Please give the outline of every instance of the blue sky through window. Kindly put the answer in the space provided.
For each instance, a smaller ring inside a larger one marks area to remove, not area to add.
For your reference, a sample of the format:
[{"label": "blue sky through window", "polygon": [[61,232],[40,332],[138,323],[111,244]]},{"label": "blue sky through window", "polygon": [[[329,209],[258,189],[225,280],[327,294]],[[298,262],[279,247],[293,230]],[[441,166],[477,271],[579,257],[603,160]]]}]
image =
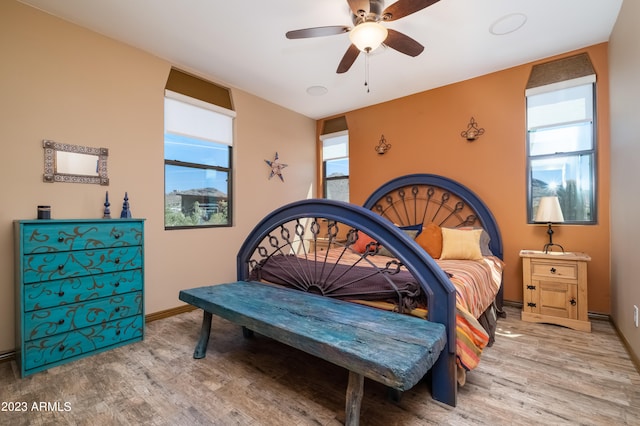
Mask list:
[{"label": "blue sky through window", "polygon": [[[165,159],[204,165],[229,168],[229,145],[216,143],[195,138],[167,133],[165,137]],[[208,169],[204,169],[174,165],[165,165],[165,192],[182,191],[195,189],[214,188],[226,195],[228,188],[227,182],[228,178],[227,172]]]}]

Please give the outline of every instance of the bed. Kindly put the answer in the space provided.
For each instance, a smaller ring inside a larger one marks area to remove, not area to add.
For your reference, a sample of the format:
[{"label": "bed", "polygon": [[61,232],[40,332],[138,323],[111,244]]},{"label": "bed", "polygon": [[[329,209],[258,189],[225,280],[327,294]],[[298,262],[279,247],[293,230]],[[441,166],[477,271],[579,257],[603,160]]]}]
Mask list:
[{"label": "bed", "polygon": [[264,218],[247,237],[238,254],[238,279],[259,281],[420,317],[446,325],[447,347],[432,370],[433,387],[447,387],[448,403],[454,405],[457,386],[464,384],[466,373],[478,365],[482,351],[493,342],[497,318],[502,315],[502,241],[497,223],[486,205],[468,188],[448,178],[430,174],[412,174],[393,179],[374,191],[362,206],[323,199],[302,200],[279,208]]}]

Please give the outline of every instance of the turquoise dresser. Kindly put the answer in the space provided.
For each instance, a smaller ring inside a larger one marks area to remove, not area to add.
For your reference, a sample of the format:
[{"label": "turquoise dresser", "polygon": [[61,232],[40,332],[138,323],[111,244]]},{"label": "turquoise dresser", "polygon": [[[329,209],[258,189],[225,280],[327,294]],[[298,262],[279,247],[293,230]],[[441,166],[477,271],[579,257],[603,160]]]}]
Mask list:
[{"label": "turquoise dresser", "polygon": [[82,220],[23,220],[14,222],[16,263],[16,358],[23,377],[42,370],[99,352],[142,340],[144,335],[144,221],[140,219],[114,219]]}]

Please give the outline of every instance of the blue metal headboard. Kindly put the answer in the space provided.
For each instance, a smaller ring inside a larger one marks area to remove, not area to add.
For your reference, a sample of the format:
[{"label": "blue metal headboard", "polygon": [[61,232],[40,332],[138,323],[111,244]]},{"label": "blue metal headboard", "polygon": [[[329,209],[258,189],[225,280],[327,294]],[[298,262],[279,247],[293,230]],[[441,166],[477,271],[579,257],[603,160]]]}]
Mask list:
[{"label": "blue metal headboard", "polygon": [[[382,185],[369,196],[363,205],[366,209],[374,211],[380,215],[385,216],[388,209],[394,209],[397,217],[406,217],[411,223],[405,223],[401,225],[410,225],[422,222],[426,212],[415,212],[417,200],[422,200],[421,207],[428,206],[430,202],[437,208],[443,205],[450,216],[455,211],[467,208],[473,212],[472,217],[466,216],[456,225],[473,225],[476,219],[490,236],[489,248],[496,257],[503,259],[503,248],[501,234],[497,223],[493,215],[486,205],[478,196],[465,186],[451,179],[442,176],[431,174],[410,174],[393,179]],[[398,215],[398,210],[410,211],[412,208],[414,212]]]}]

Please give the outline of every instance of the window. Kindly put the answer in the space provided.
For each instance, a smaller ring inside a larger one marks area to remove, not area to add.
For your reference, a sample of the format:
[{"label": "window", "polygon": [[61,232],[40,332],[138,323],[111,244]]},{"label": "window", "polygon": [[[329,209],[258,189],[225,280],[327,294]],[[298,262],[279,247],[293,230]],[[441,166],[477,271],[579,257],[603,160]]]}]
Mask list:
[{"label": "window", "polygon": [[334,133],[322,135],[320,138],[322,142],[323,174],[323,190],[324,198],[342,201],[349,202],[349,180],[348,131],[342,131]]},{"label": "window", "polygon": [[527,90],[526,98],[527,106],[528,203],[528,222],[533,224],[540,197],[547,196],[558,196],[565,222],[572,223],[595,223],[597,219],[596,212],[596,186],[595,165],[596,161],[595,118],[595,75],[592,75]]},{"label": "window", "polygon": [[233,122],[234,112],[206,102],[166,90],[165,99],[164,161],[165,169],[165,229],[178,229],[198,227],[232,226],[232,164]]}]

